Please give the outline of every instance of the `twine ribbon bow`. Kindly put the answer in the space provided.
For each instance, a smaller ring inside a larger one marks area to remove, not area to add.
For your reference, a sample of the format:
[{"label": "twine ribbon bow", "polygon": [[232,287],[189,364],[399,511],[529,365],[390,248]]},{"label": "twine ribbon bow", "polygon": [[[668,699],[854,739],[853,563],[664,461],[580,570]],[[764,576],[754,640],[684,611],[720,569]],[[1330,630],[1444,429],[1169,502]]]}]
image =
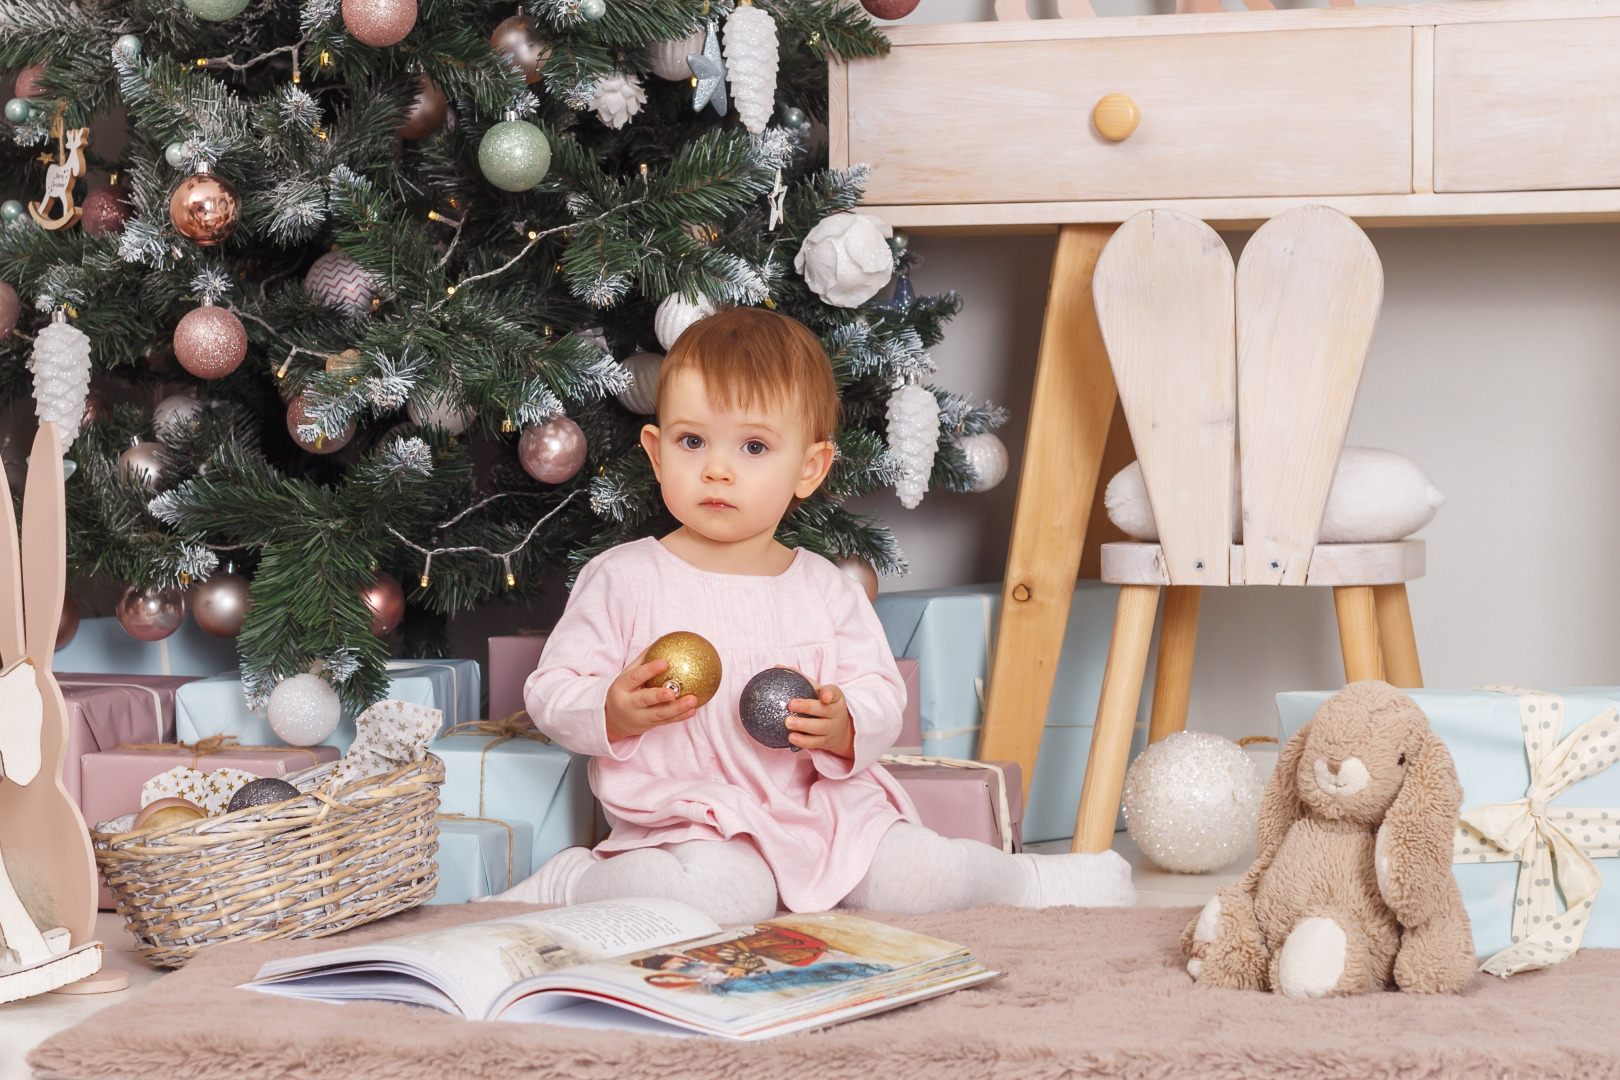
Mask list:
[{"label": "twine ribbon bow", "polygon": [[[1596,775],[1620,760],[1620,714],[1610,706],[1561,739],[1565,708],[1558,694],[1501,686],[1487,686],[1480,689],[1516,695],[1531,778],[1524,799],[1463,809],[1454,847],[1454,863],[1518,861],[1511,945],[1489,958],[1480,969],[1502,977],[1559,963],[1575,953],[1581,945],[1603,879],[1592,859],[1620,856],[1620,808],[1586,809],[1548,805],[1572,785]],[[1558,893],[1564,896],[1564,910],[1559,910]]]},{"label": "twine ribbon bow", "polygon": [[446,737],[459,734],[494,736],[482,749],[480,757],[479,798],[479,811],[477,820],[484,820],[485,768],[489,751],[504,742],[516,738],[528,738],[544,744],[550,744],[551,740],[531,725],[526,711],[520,710],[500,720],[480,719],[456,724],[442,734]]},{"label": "twine ribbon bow", "polygon": [[191,743],[179,742],[170,743],[158,742],[129,743],[121,744],[116,749],[122,750],[184,752],[192,754],[191,767],[196,768],[201,757],[227,753],[248,752],[305,753],[309,755],[311,766],[318,761],[316,754],[307,747],[241,745],[235,735],[219,734],[203,738]]}]

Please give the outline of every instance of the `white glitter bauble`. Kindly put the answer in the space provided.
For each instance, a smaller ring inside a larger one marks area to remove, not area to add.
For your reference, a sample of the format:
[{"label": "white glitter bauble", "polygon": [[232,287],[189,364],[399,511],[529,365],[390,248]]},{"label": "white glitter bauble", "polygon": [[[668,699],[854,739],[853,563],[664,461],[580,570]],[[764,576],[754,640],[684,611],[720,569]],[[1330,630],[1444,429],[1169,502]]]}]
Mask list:
[{"label": "white glitter bauble", "polygon": [[1009,455],[1005,445],[994,433],[983,433],[964,437],[956,441],[958,448],[962,451],[977,479],[969,491],[980,493],[993,489],[1005,478],[1009,464]]},{"label": "white glitter bauble", "polygon": [[32,371],[37,418],[42,422],[54,421],[58,426],[63,452],[67,451],[79,433],[88,394],[91,366],[89,337],[63,319],[46,325],[37,335],[28,367]]},{"label": "white glitter bauble", "polygon": [[622,363],[631,377],[630,385],[617,394],[617,399],[628,410],[639,415],[650,415],[655,414],[659,379],[663,355],[638,350]]},{"label": "white glitter bauble", "polygon": [[694,75],[687,61],[687,56],[702,53],[705,39],[705,32],[701,27],[685,38],[673,39],[655,43],[648,47],[647,54],[654,74],[663,79],[674,81],[686,81]]},{"label": "white glitter bauble", "polygon": [[407,411],[412,421],[422,427],[436,428],[452,436],[458,436],[464,433],[471,418],[469,413],[443,395],[436,395],[424,401],[413,397],[407,404]]},{"label": "white glitter bauble", "polygon": [[341,252],[333,251],[318,258],[307,271],[304,282],[307,293],[319,303],[351,315],[370,311],[375,282],[371,275],[352,259]]},{"label": "white glitter bauble", "polygon": [[333,733],[341,717],[341,704],[337,692],[323,679],[316,675],[305,673],[283,680],[272,691],[268,704],[268,719],[273,732],[286,743],[297,746],[316,745]]},{"label": "white glitter bauble", "polygon": [[739,5],[726,20],[724,28],[724,57],[732,97],[743,125],[752,133],[758,135],[765,130],[774,108],[778,65],[778,46],[775,22],[762,8]]},{"label": "white glitter bauble", "polygon": [[154,407],[152,417],[154,425],[160,435],[167,429],[178,428],[182,429],[194,423],[201,413],[202,403],[192,391],[186,391],[165,398]]},{"label": "white glitter bauble", "polygon": [[715,313],[716,309],[707,297],[700,295],[697,303],[688,302],[680,293],[673,293],[662,301],[656,310],[654,323],[655,333],[660,344],[666,351],[672,348],[683,331],[694,322]]},{"label": "white glitter bauble", "polygon": [[1210,733],[1183,731],[1166,736],[1143,751],[1132,764],[1125,779],[1121,803],[1129,835],[1148,859],[1164,869],[1184,873],[1207,873],[1229,865],[1254,841],[1259,808],[1264,787],[1261,771],[1250,755],[1235,743]]},{"label": "white glitter bauble", "polygon": [[807,235],[795,259],[795,267],[812,290],[826,303],[847,308],[857,307],[875,295],[889,283],[893,273],[893,254],[886,240],[894,233],[889,225],[875,216],[841,211],[824,218]]},{"label": "white glitter bauble", "polygon": [[890,451],[897,465],[896,493],[905,508],[912,509],[919,505],[928,488],[939,437],[939,405],[932,392],[917,384],[906,384],[893,392],[887,404],[887,439]]},{"label": "white glitter bauble", "polygon": [[614,129],[621,129],[640,110],[647,100],[647,96],[639,81],[633,77],[619,72],[615,72],[597,82],[592,104],[600,120]]}]

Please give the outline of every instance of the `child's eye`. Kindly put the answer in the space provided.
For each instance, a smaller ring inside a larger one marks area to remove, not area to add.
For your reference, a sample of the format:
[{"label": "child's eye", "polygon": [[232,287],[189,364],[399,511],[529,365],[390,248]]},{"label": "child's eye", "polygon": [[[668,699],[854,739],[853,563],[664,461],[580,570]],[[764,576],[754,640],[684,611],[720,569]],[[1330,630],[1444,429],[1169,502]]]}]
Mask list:
[{"label": "child's eye", "polygon": [[759,440],[750,440],[744,444],[743,449],[745,453],[751,456],[759,456],[768,451],[767,445]]},{"label": "child's eye", "polygon": [[703,448],[703,442],[702,438],[694,434],[686,434],[678,437],[678,445],[683,448],[689,450],[696,450]]}]

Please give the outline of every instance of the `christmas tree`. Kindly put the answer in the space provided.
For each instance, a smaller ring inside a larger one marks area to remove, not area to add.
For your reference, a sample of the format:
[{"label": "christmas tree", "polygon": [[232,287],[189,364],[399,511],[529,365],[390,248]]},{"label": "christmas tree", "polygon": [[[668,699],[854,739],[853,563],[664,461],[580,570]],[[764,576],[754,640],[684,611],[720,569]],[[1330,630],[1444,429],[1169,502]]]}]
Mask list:
[{"label": "christmas tree", "polygon": [[[315,670],[354,708],[384,694],[389,640],[402,655],[444,655],[447,619],[499,594],[523,600],[546,578],[612,545],[672,528],[635,435],[651,411],[659,355],[688,323],[720,305],[763,305],[803,321],[825,341],[844,399],[836,465],[826,487],[782,523],[781,541],[895,573],[904,559],[882,524],[844,509],[846,499],[892,484],[910,506],[932,485],[963,491],[993,480],[998,412],[929,385],[929,350],[960,305],[955,295],[914,296],[903,239],[856,210],[865,173],[826,169],[827,60],[881,55],[887,43],[858,7],[834,0],[532,0],[523,8],[474,0],[0,0],[0,69],[21,70],[0,150],[0,294],[0,388],[62,424],[74,472],[68,483],[70,576],[100,575],[126,586],[126,627],[161,635],[174,622],[181,588],[214,632],[236,633],[246,691],[259,704],[281,679]],[[90,372],[144,386],[191,384],[148,409],[84,399]],[[88,143],[90,129],[122,109],[129,140],[113,160]],[[117,184],[86,190],[89,171],[116,173]]]}]

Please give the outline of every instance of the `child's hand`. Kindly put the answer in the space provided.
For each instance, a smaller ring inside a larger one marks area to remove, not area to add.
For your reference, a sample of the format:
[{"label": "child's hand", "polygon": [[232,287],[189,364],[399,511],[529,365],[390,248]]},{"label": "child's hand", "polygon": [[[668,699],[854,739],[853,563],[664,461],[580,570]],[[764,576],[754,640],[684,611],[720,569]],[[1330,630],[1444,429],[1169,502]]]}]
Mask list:
[{"label": "child's hand", "polygon": [[853,724],[844,695],[836,685],[827,684],[819,687],[816,699],[792,699],[788,705],[790,714],[786,721],[790,741],[794,746],[806,749],[824,749],[846,759],[854,759]]},{"label": "child's hand", "polygon": [[616,677],[609,686],[605,707],[607,736],[611,742],[642,734],[658,726],[687,720],[695,715],[697,704],[696,696],[689,695],[677,698],[675,690],[663,686],[645,687],[645,683],[668,669],[668,661],[661,659],[643,663],[639,657],[637,662]]}]

